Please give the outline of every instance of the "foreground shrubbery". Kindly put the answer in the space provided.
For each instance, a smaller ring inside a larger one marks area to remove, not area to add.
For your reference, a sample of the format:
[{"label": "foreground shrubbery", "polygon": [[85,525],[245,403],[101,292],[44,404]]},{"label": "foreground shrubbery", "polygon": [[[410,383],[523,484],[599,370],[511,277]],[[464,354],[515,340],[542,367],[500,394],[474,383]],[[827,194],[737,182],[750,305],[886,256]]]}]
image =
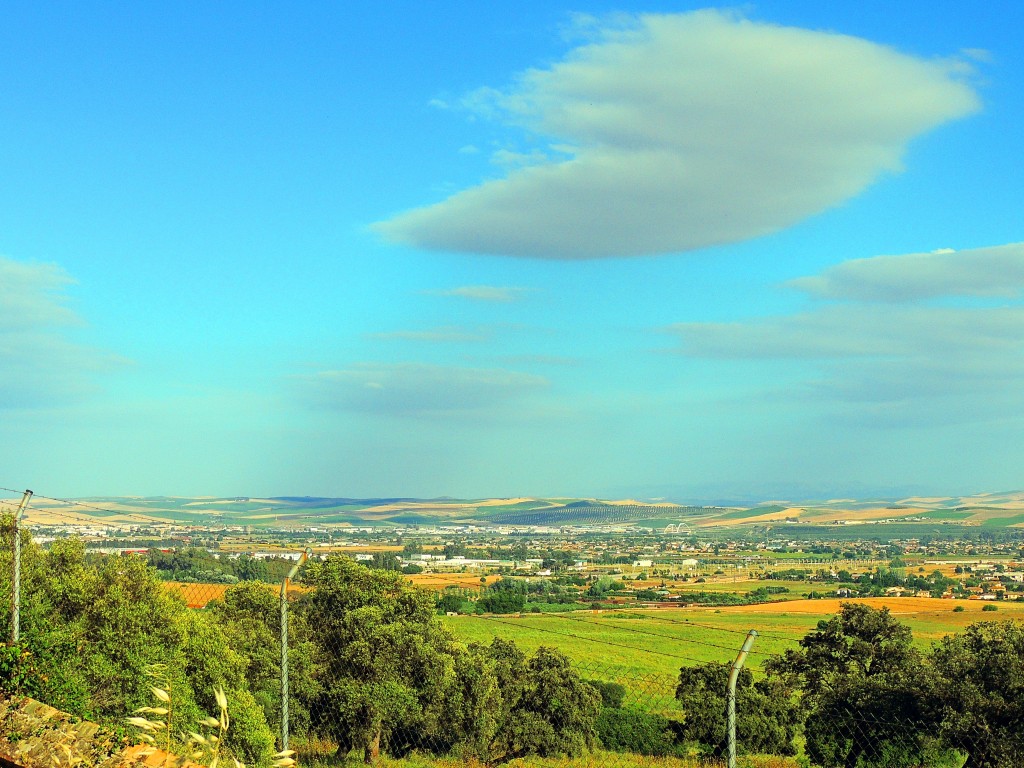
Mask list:
[{"label": "foreground shrubbery", "polygon": [[[527,756],[575,756],[598,745],[594,724],[600,708],[600,691],[581,680],[563,654],[545,647],[528,657],[511,642],[496,640],[489,646],[459,644],[438,621],[433,595],[410,586],[397,572],[368,569],[342,557],[308,565],[304,580],[312,589],[292,607],[289,653],[291,734],[332,741],[341,755],[356,750],[369,761],[382,754],[401,757],[414,749],[495,763]],[[189,732],[217,705],[213,691],[223,688],[231,705],[232,723],[224,747],[250,765],[268,764],[275,739],[268,723],[280,722],[279,607],[275,593],[261,582],[239,582],[205,611],[192,611],[163,587],[155,571],[140,558],[89,556],[79,540],[56,541],[48,552],[33,545],[26,534],[23,547],[21,644],[0,651],[0,690],[28,694],[77,716],[114,724],[149,702],[152,689],[146,672],[161,664],[174,701],[176,727]],[[9,626],[8,606],[0,607],[0,621]]]},{"label": "foreground shrubbery", "polygon": [[[247,657],[231,645],[242,638],[229,637],[228,628],[213,615],[189,611],[180,600],[171,595],[141,559],[87,556],[82,543],[75,539],[57,541],[47,553],[32,545],[26,536],[23,546],[21,641],[15,665],[0,663],[0,688],[38,698],[73,715],[102,722],[120,723],[125,716],[150,703],[151,685],[147,672],[157,664],[166,667],[167,683],[174,695],[176,714],[183,730],[196,730],[196,724],[215,708],[214,689],[222,686],[229,698],[235,723],[225,745],[232,753],[252,765],[265,764],[273,752],[274,738],[250,686]],[[0,621],[9,626],[9,605],[0,608]],[[14,652],[8,647],[3,658],[9,662]]]}]

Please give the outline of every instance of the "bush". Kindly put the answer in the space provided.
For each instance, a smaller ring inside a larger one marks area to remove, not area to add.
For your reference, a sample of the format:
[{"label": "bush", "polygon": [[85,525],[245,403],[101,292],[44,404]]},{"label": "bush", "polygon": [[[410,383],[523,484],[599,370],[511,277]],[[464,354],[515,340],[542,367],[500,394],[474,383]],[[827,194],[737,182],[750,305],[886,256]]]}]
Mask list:
[{"label": "bush", "polygon": [[671,728],[671,722],[663,716],[631,708],[618,708],[604,707],[597,718],[596,729],[602,745],[609,750],[619,752],[628,752],[651,756],[665,756],[681,754],[681,745],[677,744]]},{"label": "bush", "polygon": [[274,751],[275,737],[268,724],[263,711],[249,691],[239,690],[227,693],[230,702],[231,724],[225,744],[248,765],[265,765]]},{"label": "bush", "polygon": [[437,607],[438,612],[442,614],[451,613],[468,613],[472,608],[469,602],[462,597],[456,594],[445,594],[438,600]]},{"label": "bush", "polygon": [[964,606],[960,605],[953,607],[953,612],[964,612],[965,610]]},{"label": "bush", "polygon": [[525,595],[505,590],[488,593],[478,600],[476,606],[484,612],[499,614],[516,613],[521,612],[526,604]]},{"label": "bush", "polygon": [[36,683],[41,673],[36,667],[31,652],[17,645],[0,644],[0,693],[24,695],[33,695],[36,691]]},{"label": "bush", "polygon": [[583,681],[596,688],[601,697],[602,707],[609,708],[621,708],[625,696],[626,690],[624,686],[615,682],[588,679]]},{"label": "bush", "polygon": [[982,612],[992,612],[998,610],[998,606],[991,604],[987,604],[982,607]]}]

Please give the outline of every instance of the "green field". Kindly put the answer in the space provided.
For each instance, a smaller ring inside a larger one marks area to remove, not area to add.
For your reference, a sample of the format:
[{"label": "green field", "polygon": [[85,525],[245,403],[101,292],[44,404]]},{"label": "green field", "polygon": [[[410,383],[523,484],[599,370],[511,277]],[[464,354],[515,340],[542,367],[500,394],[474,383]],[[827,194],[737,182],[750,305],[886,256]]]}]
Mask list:
[{"label": "green field", "polygon": [[700,611],[665,610],[649,611],[637,609],[594,612],[579,611],[568,614],[525,614],[520,618],[509,616],[478,617],[474,616],[445,617],[444,621],[461,640],[487,643],[496,636],[511,639],[530,652],[541,645],[554,646],[572,658],[580,668],[593,670],[593,676],[624,681],[663,678],[661,687],[673,687],[680,666],[711,661],[733,661],[748,629],[756,628],[772,635],[759,638],[750,665],[756,669],[763,654],[782,652],[815,625],[817,619],[805,616],[791,617],[781,614],[763,618],[714,610]]},{"label": "green field", "polygon": [[[733,661],[748,629],[760,632],[746,666],[757,672],[768,655],[797,647],[797,641],[830,614],[806,612],[807,603],[800,604],[802,610],[786,611],[786,605],[752,606],[715,609],[628,609],[601,611],[579,611],[568,614],[523,614],[519,616],[460,616],[443,618],[446,625],[464,642],[488,642],[496,636],[512,640],[529,652],[541,645],[554,646],[571,657],[580,669],[596,677],[628,683],[632,679],[661,690],[672,687],[680,666],[711,661]],[[893,612],[913,630],[916,644],[924,650],[944,635],[957,632],[976,620],[1024,619],[1024,604],[999,603],[999,611],[982,613],[980,601],[933,600],[926,611],[903,613],[895,602]],[[953,613],[956,604],[966,607],[963,613]]]}]

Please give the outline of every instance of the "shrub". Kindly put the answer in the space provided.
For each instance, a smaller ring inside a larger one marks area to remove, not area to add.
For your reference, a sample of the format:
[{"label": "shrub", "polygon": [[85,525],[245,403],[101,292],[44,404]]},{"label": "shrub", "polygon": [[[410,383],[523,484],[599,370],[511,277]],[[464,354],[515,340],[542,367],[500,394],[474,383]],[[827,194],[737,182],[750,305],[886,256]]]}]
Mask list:
[{"label": "shrub", "polygon": [[584,681],[598,690],[601,697],[602,707],[609,708],[621,708],[626,692],[625,687],[619,683],[589,679]]},{"label": "shrub", "polygon": [[521,612],[525,605],[525,596],[521,594],[505,591],[504,592],[490,593],[480,598],[477,602],[477,607],[482,609],[484,612],[500,614]]},{"label": "shrub", "polygon": [[998,606],[991,604],[987,604],[982,607],[982,612],[992,612],[998,610]]},{"label": "shrub", "polygon": [[34,695],[36,687],[36,682],[40,675],[39,671],[36,667],[31,652],[17,645],[0,644],[0,693],[26,695]]},{"label": "shrub", "polygon": [[964,612],[965,608],[961,605],[958,605],[953,608],[953,612]]},{"label": "shrub", "polygon": [[680,754],[681,746],[677,743],[671,728],[671,721],[661,715],[630,708],[620,708],[604,707],[597,718],[596,729],[602,745],[609,750],[619,752],[629,752],[652,756],[666,756]]}]

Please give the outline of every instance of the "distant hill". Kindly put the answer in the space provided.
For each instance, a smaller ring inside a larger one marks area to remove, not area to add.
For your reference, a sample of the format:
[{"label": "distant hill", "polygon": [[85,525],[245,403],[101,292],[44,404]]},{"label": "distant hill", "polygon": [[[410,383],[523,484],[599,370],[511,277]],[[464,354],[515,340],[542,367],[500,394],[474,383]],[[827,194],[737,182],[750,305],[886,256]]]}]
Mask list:
[{"label": "distant hill", "polygon": [[[402,497],[376,498],[289,496],[275,497],[92,497],[59,502],[34,497],[26,516],[30,525],[63,524],[93,525],[170,523],[208,527],[243,526],[254,528],[343,528],[355,526],[484,526],[504,528],[545,527],[629,527],[685,530],[750,527],[926,524],[995,527],[1024,527],[1024,492],[1012,491],[960,497],[916,497],[900,499],[837,499],[821,501],[774,500],[750,507],[690,505],[629,499],[557,498],[418,499]],[[17,500],[0,500],[0,507],[13,507]]]}]

